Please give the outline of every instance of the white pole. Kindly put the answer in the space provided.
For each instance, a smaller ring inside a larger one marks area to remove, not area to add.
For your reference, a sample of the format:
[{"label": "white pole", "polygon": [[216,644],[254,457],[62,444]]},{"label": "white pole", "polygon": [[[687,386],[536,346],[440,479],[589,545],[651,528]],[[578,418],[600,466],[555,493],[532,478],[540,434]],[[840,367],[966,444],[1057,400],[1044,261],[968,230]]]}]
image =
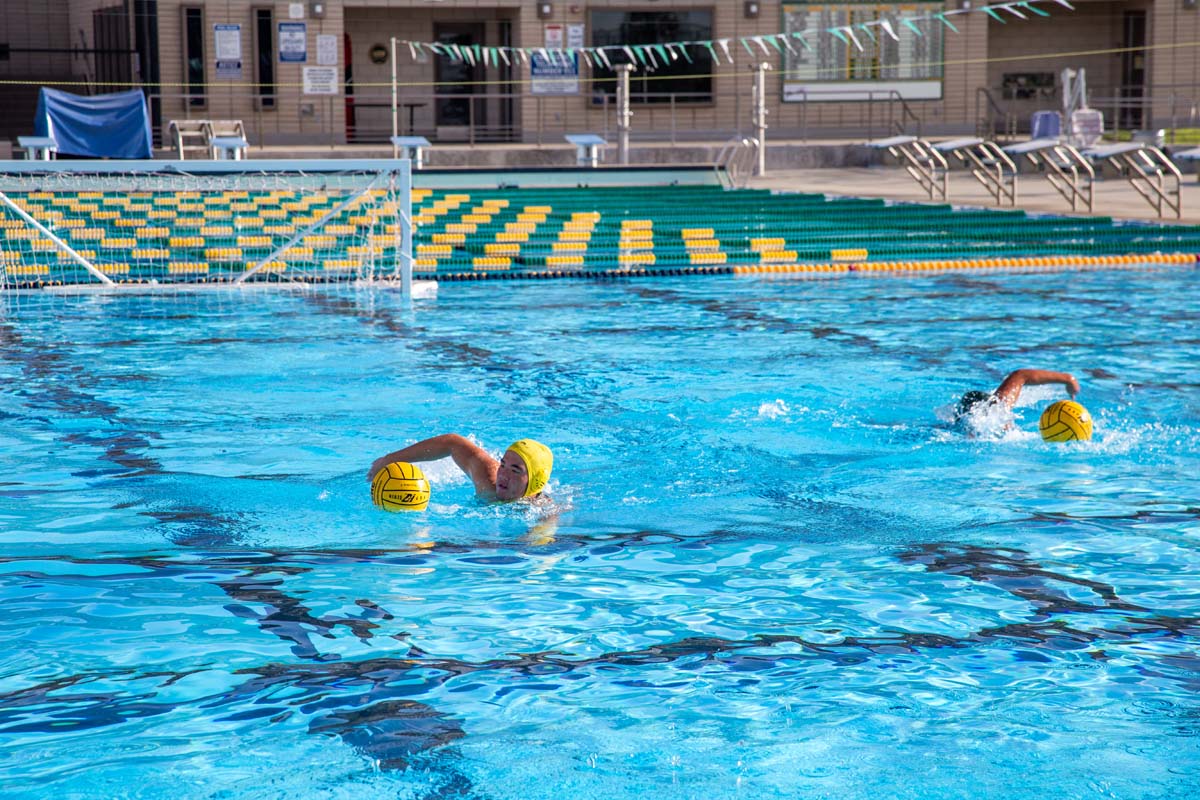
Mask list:
[{"label": "white pole", "polygon": [[[398,84],[397,61],[397,41],[395,37],[391,37],[390,41],[391,73],[391,106],[392,128],[392,137],[399,137],[398,112]],[[399,157],[394,144],[393,145],[393,158]]]},{"label": "white pole", "polygon": [[401,285],[402,296],[412,298],[413,268],[413,245],[411,207],[412,181],[412,173],[411,160],[402,166],[400,173],[400,189],[399,206],[401,229],[401,247],[400,251]]},{"label": "white pole", "polygon": [[0,191],[0,200],[36,229],[64,251],[101,282],[107,285],[114,285],[113,281],[64,241],[17,205],[4,193]]},{"label": "white pole", "polygon": [[618,74],[617,97],[618,156],[620,164],[625,165],[629,164],[629,131],[632,114],[630,110],[630,98],[629,83],[630,75],[634,68],[633,64],[620,64],[616,69]]},{"label": "white pole", "polygon": [[763,62],[756,66],[755,86],[754,90],[755,96],[754,110],[757,145],[757,161],[755,175],[760,176],[765,174],[766,137],[767,124],[766,119],[768,113],[765,98],[765,71],[771,68],[767,62]]}]

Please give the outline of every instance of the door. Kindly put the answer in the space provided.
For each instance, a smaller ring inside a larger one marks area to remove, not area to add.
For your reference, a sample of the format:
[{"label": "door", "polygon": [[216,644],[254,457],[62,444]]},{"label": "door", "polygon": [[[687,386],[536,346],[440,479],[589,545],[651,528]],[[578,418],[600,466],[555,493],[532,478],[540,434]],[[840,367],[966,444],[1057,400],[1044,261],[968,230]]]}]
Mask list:
[{"label": "door", "polygon": [[1145,123],[1143,101],[1146,73],[1146,12],[1141,10],[1123,12],[1123,45],[1124,51],[1121,56],[1120,108],[1118,112],[1118,126],[1124,129],[1141,129]]},{"label": "door", "polygon": [[[438,96],[435,102],[435,119],[438,126],[467,126],[473,121],[477,128],[486,124],[486,103],[477,101],[471,96],[482,93],[483,65],[478,57],[473,65],[466,59],[456,60],[448,56],[438,55],[435,62],[435,90]],[[435,23],[434,30],[436,42],[445,46],[456,45],[460,48],[483,45],[484,25],[480,23]],[[472,103],[474,103],[474,116],[472,120]]]}]

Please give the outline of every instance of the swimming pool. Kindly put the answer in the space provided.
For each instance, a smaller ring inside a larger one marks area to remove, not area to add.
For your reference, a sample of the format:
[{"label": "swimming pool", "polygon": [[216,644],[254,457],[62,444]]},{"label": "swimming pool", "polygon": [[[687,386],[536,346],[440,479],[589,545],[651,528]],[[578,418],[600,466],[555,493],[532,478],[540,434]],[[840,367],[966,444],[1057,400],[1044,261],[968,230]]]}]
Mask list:
[{"label": "swimming pool", "polygon": [[[1193,270],[840,278],[831,280],[707,279],[449,285],[409,307],[392,292],[343,286],[310,291],[224,291],[177,296],[0,295],[3,484],[0,488],[0,781],[7,797],[634,797],[1027,798],[1188,796],[1200,767],[1197,475],[1200,471],[1200,307]],[[449,463],[428,464],[434,498],[425,514],[386,514],[370,506],[364,471],[374,457],[427,434],[469,433],[497,454],[511,439],[531,435],[554,447],[556,519],[520,507],[481,506]],[[1091,444],[1047,445],[1036,436],[1036,413],[1055,392],[1026,389],[1015,432],[970,440],[937,417],[964,389],[990,388],[1016,366],[1072,370],[1097,421]]]}]

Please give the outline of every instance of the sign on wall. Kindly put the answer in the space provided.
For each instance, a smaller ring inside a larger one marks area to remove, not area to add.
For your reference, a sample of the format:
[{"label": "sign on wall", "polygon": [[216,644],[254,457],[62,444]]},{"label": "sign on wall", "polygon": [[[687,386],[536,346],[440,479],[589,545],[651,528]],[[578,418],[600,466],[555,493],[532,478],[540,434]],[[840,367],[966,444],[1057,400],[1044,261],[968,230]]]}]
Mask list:
[{"label": "sign on wall", "polygon": [[323,66],[336,66],[338,63],[338,36],[333,34],[319,34],[316,38],[317,64]]},{"label": "sign on wall", "polygon": [[338,93],[338,83],[337,79],[338,71],[336,67],[318,67],[302,67],[303,81],[303,94],[308,95],[332,95]]},{"label": "sign on wall", "polygon": [[[549,24],[544,27],[544,50],[530,53],[530,92],[536,95],[570,95],[579,93],[579,57],[577,53],[567,54],[563,52],[566,32],[562,24]],[[582,30],[578,33],[582,38]]]},{"label": "sign on wall", "polygon": [[214,24],[214,33],[215,73],[217,78],[242,79],[241,38],[241,24]]},{"label": "sign on wall", "polygon": [[284,63],[305,63],[307,59],[307,24],[303,22],[278,22],[278,42],[279,62]]},{"label": "sign on wall", "polygon": [[[790,48],[784,55],[783,101],[790,102],[830,100],[866,101],[895,90],[903,99],[940,99],[942,95],[944,44],[944,26],[929,19],[945,8],[941,3],[883,4],[814,2],[810,3],[783,3],[782,9],[786,33],[807,32],[806,46]],[[868,30],[879,32],[872,35],[862,32]]]}]

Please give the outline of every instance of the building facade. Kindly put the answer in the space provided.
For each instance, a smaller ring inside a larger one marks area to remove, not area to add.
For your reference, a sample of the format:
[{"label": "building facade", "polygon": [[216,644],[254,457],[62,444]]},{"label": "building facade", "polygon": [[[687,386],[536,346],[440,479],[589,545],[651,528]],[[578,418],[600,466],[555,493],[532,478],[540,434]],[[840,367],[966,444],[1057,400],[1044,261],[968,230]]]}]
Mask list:
[{"label": "building facade", "polygon": [[[0,35],[0,139],[30,132],[38,85],[53,85],[83,94],[145,86],[158,132],[175,118],[242,119],[254,144],[329,144],[385,142],[394,130],[440,141],[503,142],[560,141],[563,131],[615,134],[615,67],[632,59],[631,99],[635,137],[718,140],[751,131],[755,66],[767,63],[765,105],[776,137],[880,136],[900,130],[938,134],[1027,126],[1033,111],[1060,108],[1062,69],[1085,70],[1093,106],[1104,111],[1108,127],[1194,126],[1200,97],[1199,17],[1194,0],[1074,0],[1074,11],[1052,1],[973,8],[970,1],[904,3],[807,3],[776,0],[583,0],[579,2],[506,0],[6,0]],[[607,58],[559,53],[604,46]],[[709,41],[709,46],[660,48],[679,41]]]}]

